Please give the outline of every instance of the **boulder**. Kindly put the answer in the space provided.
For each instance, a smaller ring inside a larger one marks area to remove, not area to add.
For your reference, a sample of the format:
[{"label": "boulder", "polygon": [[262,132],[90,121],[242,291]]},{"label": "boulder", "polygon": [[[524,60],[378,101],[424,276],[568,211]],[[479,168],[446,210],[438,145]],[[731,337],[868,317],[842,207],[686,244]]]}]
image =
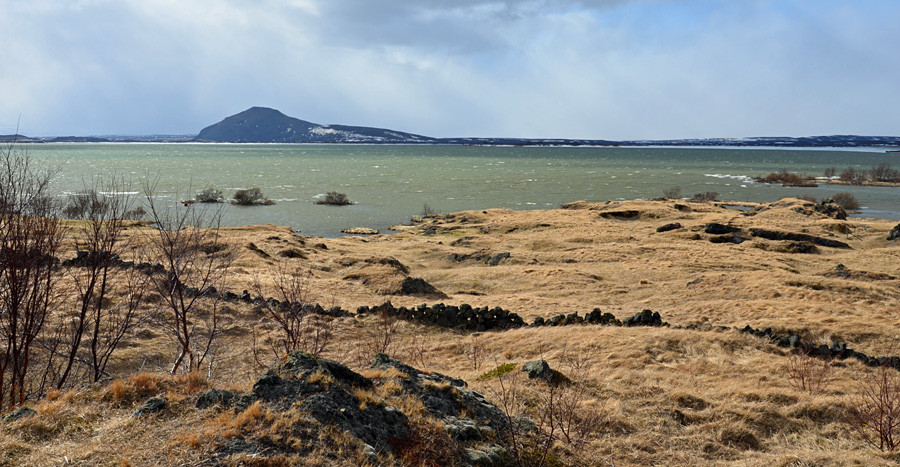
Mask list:
[{"label": "boulder", "polygon": [[603,313],[599,308],[595,308],[585,316],[585,322],[592,324],[609,325],[621,326],[622,323],[617,319],[610,313]]},{"label": "boulder", "polygon": [[22,406],[6,414],[2,417],[4,421],[8,422],[12,422],[24,418],[28,418],[33,416],[38,413],[34,410],[26,406]]},{"label": "boulder", "polygon": [[628,327],[635,326],[663,326],[667,324],[662,322],[660,314],[646,309],[628,318],[623,321],[623,325]]},{"label": "boulder", "polygon": [[738,244],[742,243],[747,240],[740,235],[732,234],[727,234],[723,235],[717,235],[709,238],[709,242],[718,244],[725,243],[729,243]]},{"label": "boulder", "polygon": [[458,418],[453,416],[449,416],[443,419],[443,427],[453,439],[460,441],[479,441],[494,431],[488,427],[484,433],[475,421],[468,418]]},{"label": "boulder", "polygon": [[708,234],[717,235],[722,235],[740,232],[742,230],[739,228],[719,223],[711,222],[704,225],[704,232]]},{"label": "boulder", "polygon": [[677,222],[673,222],[675,223],[664,224],[666,225],[661,226],[656,229],[656,232],[660,233],[675,230],[682,228],[681,224]]},{"label": "boulder", "polygon": [[568,384],[572,381],[560,372],[551,368],[545,360],[537,360],[524,363],[522,371],[527,373],[529,379],[539,379],[544,381],[549,384]]},{"label": "boulder", "polygon": [[412,295],[435,296],[443,298],[448,296],[423,279],[419,278],[406,277],[401,284],[401,295]]},{"label": "boulder", "polygon": [[832,199],[827,199],[815,205],[814,211],[835,219],[842,220],[847,220],[847,214],[844,208],[838,204]]},{"label": "boulder", "polygon": [[509,465],[508,454],[502,447],[494,445],[489,445],[480,449],[470,448],[466,448],[464,460],[465,465],[476,467],[500,467]]},{"label": "boulder", "polygon": [[213,389],[199,395],[195,407],[199,409],[204,409],[214,406],[229,407],[233,405],[237,397],[237,391]]},{"label": "boulder", "polygon": [[892,229],[889,233],[887,240],[891,241],[900,238],[900,224],[899,224],[892,228]]},{"label": "boulder", "polygon": [[502,252],[491,257],[484,262],[490,266],[496,266],[500,264],[503,260],[510,257],[510,252]]},{"label": "boulder", "polygon": [[407,376],[396,379],[402,386],[405,393],[420,400],[430,415],[445,421],[448,417],[467,418],[477,421],[479,426],[487,426],[494,430],[500,430],[505,428],[507,424],[507,417],[500,409],[485,400],[481,394],[468,389],[465,381],[437,373],[425,374],[402,362],[382,354],[377,354],[371,368],[382,369],[395,369]]},{"label": "boulder", "polygon": [[137,417],[140,416],[159,412],[166,408],[168,401],[167,397],[161,396],[153,397],[149,399],[139,408],[133,412],[133,416]]},{"label": "boulder", "polygon": [[527,373],[530,379],[542,379],[548,381],[553,377],[553,371],[545,360],[529,361],[523,365],[522,371]]},{"label": "boulder", "polygon": [[759,228],[751,228],[750,231],[752,236],[773,240],[786,240],[798,242],[809,242],[821,246],[834,248],[851,249],[848,243],[805,234],[789,232],[776,231]]}]

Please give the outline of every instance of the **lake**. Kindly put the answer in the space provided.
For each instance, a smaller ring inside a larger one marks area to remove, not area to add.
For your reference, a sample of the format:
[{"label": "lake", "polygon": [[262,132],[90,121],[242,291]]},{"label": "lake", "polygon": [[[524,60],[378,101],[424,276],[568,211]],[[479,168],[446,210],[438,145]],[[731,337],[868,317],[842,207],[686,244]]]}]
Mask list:
[{"label": "lake", "polygon": [[[161,200],[172,202],[190,198],[206,184],[215,184],[229,199],[237,188],[259,187],[277,205],[250,207],[228,206],[223,219],[225,225],[267,224],[288,225],[306,235],[337,236],[342,228],[369,227],[382,230],[421,214],[426,203],[436,213],[489,208],[546,209],[577,200],[597,201],[652,198],[661,196],[666,188],[680,186],[684,197],[714,190],[722,200],[768,202],[789,196],[810,196],[821,199],[842,191],[853,193],[863,206],[861,216],[900,220],[900,188],[821,185],[816,188],[793,188],[753,183],[752,178],[783,169],[821,177],[827,167],[867,169],[883,161],[900,168],[899,154],[872,150],[824,150],[721,148],[505,147],[395,145],[139,144],[80,143],[76,144],[27,144],[19,146],[34,158],[36,165],[60,169],[52,189],[61,196],[78,191],[94,177],[123,176],[130,186],[126,191],[140,192],[146,180],[157,180],[156,191]],[[357,204],[342,207],[315,205],[314,200],[329,190],[344,193]]]}]

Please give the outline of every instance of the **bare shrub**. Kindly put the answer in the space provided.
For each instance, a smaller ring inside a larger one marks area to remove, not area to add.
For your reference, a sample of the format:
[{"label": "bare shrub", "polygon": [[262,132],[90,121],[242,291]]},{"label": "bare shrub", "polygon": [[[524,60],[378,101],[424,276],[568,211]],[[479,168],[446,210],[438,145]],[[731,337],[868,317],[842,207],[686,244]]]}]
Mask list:
[{"label": "bare shrub", "polygon": [[422,335],[414,331],[402,338],[402,356],[401,360],[419,368],[428,367],[428,354],[426,346],[426,342]]},{"label": "bare shrub", "polygon": [[136,207],[128,211],[124,214],[124,218],[130,220],[142,220],[147,214],[146,210],[141,206],[136,206]]},{"label": "bare shrub", "polygon": [[833,201],[842,207],[846,210],[857,210],[861,207],[857,199],[852,193],[844,192],[839,192],[832,197]]},{"label": "bare shrub", "polygon": [[151,274],[150,278],[151,286],[161,297],[167,311],[159,314],[155,317],[157,324],[172,340],[177,354],[171,368],[172,373],[197,371],[205,363],[211,367],[216,353],[216,341],[223,331],[220,319],[221,296],[217,293],[207,294],[208,290],[221,288],[233,259],[233,253],[221,240],[220,223],[222,210],[199,210],[191,206],[163,205],[152,196],[156,187],[147,182],[144,189],[150,218],[157,227],[156,231],[145,235],[143,244],[148,256],[161,262],[165,272]]},{"label": "bare shrub", "polygon": [[583,463],[589,460],[577,458],[607,419],[606,409],[595,405],[586,380],[587,368],[585,362],[574,356],[562,355],[565,370],[570,376],[570,382],[525,381],[521,372],[497,373],[497,386],[492,389],[495,402],[507,416],[507,426],[501,433],[503,441],[515,465],[541,466],[563,464],[562,453],[555,449],[556,443],[563,443],[575,463]]},{"label": "bare shrub", "polygon": [[[331,341],[334,318],[316,313],[310,297],[312,270],[304,274],[294,271],[290,271],[282,267],[273,274],[271,286],[265,287],[258,276],[254,281],[254,290],[259,297],[271,296],[278,301],[265,300],[259,305],[266,315],[277,324],[279,338],[270,341],[270,350],[276,359],[297,349],[318,356],[326,350]],[[254,349],[260,364],[267,366],[259,357],[257,338],[255,340]]]},{"label": "bare shrub", "polygon": [[775,172],[771,173],[765,177],[758,177],[754,180],[760,183],[767,183],[772,184],[779,183],[785,186],[808,187],[813,187],[817,186],[814,180],[811,180],[810,177],[804,175],[802,176],[792,172],[789,172],[787,169],[783,169],[779,172]]},{"label": "bare shrub", "polygon": [[420,214],[421,217],[427,217],[432,216],[437,214],[437,211],[436,211],[430,207],[427,203],[423,203],[423,208],[421,213]]},{"label": "bare shrub", "polygon": [[233,197],[232,204],[237,205],[244,206],[273,205],[275,202],[264,196],[259,187],[253,187],[248,189],[240,189],[236,191]]},{"label": "bare shrub", "polygon": [[346,194],[333,191],[328,191],[323,198],[315,201],[315,204],[324,205],[334,205],[339,206],[350,205],[354,203],[348,199]]},{"label": "bare shrub", "polygon": [[464,350],[465,356],[466,358],[472,366],[473,370],[477,371],[483,364],[486,352],[484,343],[480,335],[476,333],[470,336],[469,343],[465,345]]},{"label": "bare shrub", "polygon": [[866,171],[857,170],[851,166],[846,169],[839,175],[839,179],[842,181],[853,184],[861,184],[866,181],[867,177]]},{"label": "bare shrub", "polygon": [[69,195],[67,203],[62,212],[64,217],[72,219],[85,219],[92,216],[100,215],[108,209],[107,202],[107,197],[101,194],[95,189],[89,189],[81,193]]},{"label": "bare shrub", "polygon": [[54,307],[57,280],[55,256],[60,245],[62,234],[59,221],[56,217],[57,207],[49,193],[49,186],[53,173],[35,171],[27,154],[11,145],[0,150],[0,343],[3,347],[3,357],[0,361],[0,407],[4,404],[10,409],[24,402],[32,382],[38,386],[34,391],[39,391],[46,382],[46,373],[36,381],[32,377],[37,363],[33,354],[33,345],[41,333]]},{"label": "bare shrub", "polygon": [[846,415],[846,421],[852,429],[860,435],[867,444],[883,451],[894,451],[900,441],[897,437],[900,429],[900,374],[892,368],[883,365],[860,380],[859,395],[850,398],[849,409]]},{"label": "bare shrub", "polygon": [[195,201],[201,203],[219,203],[224,201],[222,191],[218,189],[215,185],[211,184],[206,184],[195,196]]},{"label": "bare shrub", "polygon": [[370,329],[369,336],[369,346],[372,353],[382,353],[390,355],[392,352],[398,332],[398,326],[399,322],[397,317],[389,311],[389,307],[383,307],[376,312],[376,324]]},{"label": "bare shrub", "polygon": [[[78,217],[84,220],[76,231],[75,243],[79,256],[68,270],[76,300],[76,312],[68,321],[61,323],[49,345],[55,350],[50,355],[58,354],[64,359],[60,366],[54,369],[57,389],[65,388],[70,378],[78,382],[96,382],[106,375],[106,367],[124,337],[147,318],[138,314],[138,309],[144,298],[149,279],[147,274],[135,268],[120,269],[117,264],[119,257],[132,244],[122,240],[122,232],[125,228],[125,217],[132,209],[132,201],[124,189],[124,180],[101,181],[96,179],[73,206],[79,206]],[[124,285],[122,294],[114,299],[111,295],[114,280]]]},{"label": "bare shrub", "polygon": [[377,307],[374,311],[374,322],[369,324],[360,330],[357,341],[351,351],[356,364],[360,366],[368,365],[376,353],[383,353],[393,357],[398,342],[399,334],[399,320],[395,315],[391,314],[387,307]]},{"label": "bare shrub", "polygon": [[875,181],[884,182],[892,182],[900,178],[900,172],[891,168],[890,164],[886,162],[882,162],[873,166],[868,172],[870,178]]},{"label": "bare shrub", "polygon": [[565,442],[578,450],[582,450],[593,435],[598,429],[599,425],[607,419],[607,414],[602,408],[590,403],[591,396],[586,378],[588,372],[587,361],[577,356],[568,353],[563,356],[564,366],[571,380],[570,384],[562,386],[558,404],[558,413],[555,418],[559,421],[559,429]]},{"label": "bare shrub", "polygon": [[712,202],[717,200],[719,194],[716,192],[706,192],[704,193],[697,193],[692,196],[691,200],[697,202]]},{"label": "bare shrub", "polygon": [[682,192],[681,186],[673,186],[663,190],[663,197],[669,199],[680,199]]},{"label": "bare shrub", "polygon": [[811,395],[821,393],[827,390],[828,386],[834,381],[830,359],[818,359],[802,351],[791,356],[788,361],[787,372],[792,384],[799,389],[806,391]]}]

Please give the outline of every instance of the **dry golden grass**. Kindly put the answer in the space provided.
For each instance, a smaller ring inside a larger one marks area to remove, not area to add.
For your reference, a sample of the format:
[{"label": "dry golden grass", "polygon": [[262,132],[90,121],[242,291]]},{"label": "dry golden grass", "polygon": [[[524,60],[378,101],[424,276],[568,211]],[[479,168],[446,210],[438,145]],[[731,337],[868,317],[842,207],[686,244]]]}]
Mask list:
[{"label": "dry golden grass", "polygon": [[[823,344],[842,339],[855,349],[873,355],[897,354],[900,299],[900,246],[884,240],[895,223],[867,219],[835,220],[808,214],[809,202],[789,199],[767,205],[754,217],[711,204],[664,201],[574,203],[565,210],[515,212],[496,209],[430,217],[398,234],[330,239],[300,237],[286,227],[256,226],[222,229],[227,242],[239,250],[229,290],[240,293],[258,280],[267,285],[278,268],[310,273],[310,301],[351,309],[390,300],[396,306],[415,306],[426,299],[389,294],[405,274],[379,260],[393,258],[449,296],[444,303],[502,307],[531,319],[600,308],[623,318],[649,307],[673,325],[703,324],[791,329]],[[587,446],[562,460],[593,459],[593,465],[891,465],[900,458],[870,449],[845,425],[843,414],[861,380],[874,371],[850,360],[832,363],[832,381],[821,392],[809,393],[791,381],[788,352],[760,339],[732,331],[584,326],[529,328],[472,335],[400,322],[389,353],[417,367],[465,379],[476,390],[496,401],[498,378],[477,379],[495,366],[543,358],[565,374],[576,358],[590,397],[582,403],[604,414]],[[52,393],[32,404],[37,416],[0,425],[0,465],[158,465],[187,464],[209,458],[225,439],[248,437],[296,447],[299,454],[262,460],[237,451],[220,460],[225,465],[359,464],[365,461],[347,435],[332,429],[315,429],[299,410],[278,413],[256,404],[241,412],[193,409],[193,395],[211,386],[247,390],[262,370],[250,351],[251,329],[262,317],[246,304],[230,304],[223,315],[228,326],[210,382],[201,373],[175,377],[162,375],[172,359],[170,340],[149,325],[127,342],[111,368],[119,379],[83,390]],[[708,222],[803,233],[844,241],[853,249],[819,248],[817,255],[778,252],[779,242],[752,238],[740,244],[713,244],[701,228]],[[363,370],[371,357],[364,344],[377,316],[338,319],[332,344],[324,356]],[[389,401],[430,431],[422,402],[404,396],[395,372],[367,369],[363,374],[380,382],[375,390],[360,397],[367,405]],[[166,394],[171,406],[159,414],[135,419],[130,413],[148,397]],[[510,252],[510,257],[494,267],[473,260],[454,262],[449,254]],[[658,234],[656,226],[680,221],[682,229]],[[832,275],[838,263],[857,274],[845,277]],[[536,383],[521,380],[522,387],[540,390]],[[472,357],[473,345],[482,353],[481,363]],[[135,225],[125,232],[136,236],[143,227]],[[274,356],[264,355],[261,363],[275,363]]]}]

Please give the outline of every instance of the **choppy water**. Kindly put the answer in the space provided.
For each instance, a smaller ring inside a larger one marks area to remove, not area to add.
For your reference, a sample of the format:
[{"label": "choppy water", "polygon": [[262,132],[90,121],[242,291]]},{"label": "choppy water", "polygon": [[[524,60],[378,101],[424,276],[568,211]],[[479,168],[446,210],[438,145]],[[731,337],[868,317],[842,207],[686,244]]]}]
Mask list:
[{"label": "choppy water", "polygon": [[[383,230],[421,213],[426,202],[437,213],[482,208],[542,209],[577,200],[598,201],[660,197],[666,188],[680,186],[685,196],[708,191],[719,192],[720,199],[767,202],[787,196],[812,196],[820,199],[842,190],[853,193],[864,207],[862,216],[900,219],[900,188],[821,185],[817,188],[789,188],[754,183],[750,178],[783,169],[820,176],[827,167],[867,169],[885,160],[900,169],[899,153],[850,151],[689,148],[587,148],[422,146],[165,144],[36,144],[23,146],[38,164],[60,168],[53,187],[59,195],[75,192],[95,176],[123,175],[137,192],[145,180],[158,177],[157,194],[169,200],[188,199],[205,184],[213,183],[229,197],[237,188],[259,187],[277,205],[260,207],[229,207],[223,219],[226,225],[265,224],[288,225],[308,235],[337,236],[342,228],[362,226]],[[314,205],[314,198],[328,191],[342,192],[358,204],[342,207]]]}]

